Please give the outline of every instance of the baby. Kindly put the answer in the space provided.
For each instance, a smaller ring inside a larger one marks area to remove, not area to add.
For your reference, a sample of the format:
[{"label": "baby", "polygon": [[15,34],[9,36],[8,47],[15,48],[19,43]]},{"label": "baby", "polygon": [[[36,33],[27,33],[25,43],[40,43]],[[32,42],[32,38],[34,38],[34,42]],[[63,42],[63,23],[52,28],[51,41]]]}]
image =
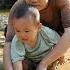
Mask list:
[{"label": "baby", "polygon": [[[47,56],[52,50],[57,43],[59,41],[60,37],[55,31],[49,28],[42,25],[42,23],[40,23],[40,16],[39,11],[35,8],[27,5],[23,5],[23,4],[15,8],[14,12],[13,16],[14,14],[13,21],[13,25],[15,32],[16,35],[14,37],[12,41],[11,48],[11,59],[13,63],[14,70],[23,70],[22,61],[26,60],[24,59],[29,59],[31,61],[35,64],[37,65],[38,64],[42,61],[43,61],[44,58],[47,57]],[[47,70],[47,67],[45,67],[40,70]],[[36,66],[37,70],[38,70],[38,66]]]}]

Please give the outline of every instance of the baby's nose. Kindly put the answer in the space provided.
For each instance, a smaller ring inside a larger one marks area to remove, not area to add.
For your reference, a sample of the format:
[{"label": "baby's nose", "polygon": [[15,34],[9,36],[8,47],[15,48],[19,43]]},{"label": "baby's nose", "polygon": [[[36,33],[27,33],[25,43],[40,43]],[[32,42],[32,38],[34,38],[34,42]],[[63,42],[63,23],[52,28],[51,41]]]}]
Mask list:
[{"label": "baby's nose", "polygon": [[37,3],[38,0],[32,0],[32,3]]}]

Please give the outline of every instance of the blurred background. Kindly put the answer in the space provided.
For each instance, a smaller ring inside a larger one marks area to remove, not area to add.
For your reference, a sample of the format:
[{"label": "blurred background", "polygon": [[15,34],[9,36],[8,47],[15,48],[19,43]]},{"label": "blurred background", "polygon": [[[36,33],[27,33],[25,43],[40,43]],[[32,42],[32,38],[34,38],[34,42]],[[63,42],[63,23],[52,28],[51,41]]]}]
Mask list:
[{"label": "blurred background", "polygon": [[3,61],[3,50],[5,39],[4,34],[5,28],[8,22],[8,20],[9,12],[12,6],[16,1],[17,0],[0,0],[0,70],[4,70]]}]

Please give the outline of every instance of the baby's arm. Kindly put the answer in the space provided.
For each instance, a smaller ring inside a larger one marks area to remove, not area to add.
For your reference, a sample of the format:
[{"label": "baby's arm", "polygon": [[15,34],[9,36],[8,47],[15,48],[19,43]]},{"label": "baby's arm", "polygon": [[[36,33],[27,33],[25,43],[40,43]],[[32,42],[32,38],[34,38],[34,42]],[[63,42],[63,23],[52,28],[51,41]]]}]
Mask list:
[{"label": "baby's arm", "polygon": [[17,35],[15,35],[12,41],[11,46],[11,60],[13,64],[13,69],[16,70],[23,70],[22,61],[24,60],[25,52],[24,44],[23,46],[22,43],[17,40],[19,39],[15,36]]},{"label": "baby's arm", "polygon": [[22,63],[22,61],[18,61],[14,63],[13,62],[13,66],[14,70],[23,70]]}]

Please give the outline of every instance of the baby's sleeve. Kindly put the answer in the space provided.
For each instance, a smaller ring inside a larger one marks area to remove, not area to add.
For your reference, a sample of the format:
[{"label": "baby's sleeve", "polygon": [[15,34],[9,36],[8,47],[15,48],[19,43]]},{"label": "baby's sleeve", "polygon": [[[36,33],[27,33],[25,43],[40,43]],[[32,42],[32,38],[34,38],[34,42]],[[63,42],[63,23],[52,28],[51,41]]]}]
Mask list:
[{"label": "baby's sleeve", "polygon": [[46,32],[50,41],[54,44],[57,44],[60,38],[60,35],[55,31],[49,28],[48,27]]},{"label": "baby's sleeve", "polygon": [[17,40],[17,37],[15,36],[12,41],[11,48],[11,59],[14,64],[15,62],[24,60],[25,56],[25,49],[23,44]]},{"label": "baby's sleeve", "polygon": [[57,41],[58,42],[60,38],[59,34],[55,31],[47,27],[43,26],[42,30],[44,31],[42,33],[44,38],[50,40],[48,41],[55,45],[56,43],[57,45]]}]

